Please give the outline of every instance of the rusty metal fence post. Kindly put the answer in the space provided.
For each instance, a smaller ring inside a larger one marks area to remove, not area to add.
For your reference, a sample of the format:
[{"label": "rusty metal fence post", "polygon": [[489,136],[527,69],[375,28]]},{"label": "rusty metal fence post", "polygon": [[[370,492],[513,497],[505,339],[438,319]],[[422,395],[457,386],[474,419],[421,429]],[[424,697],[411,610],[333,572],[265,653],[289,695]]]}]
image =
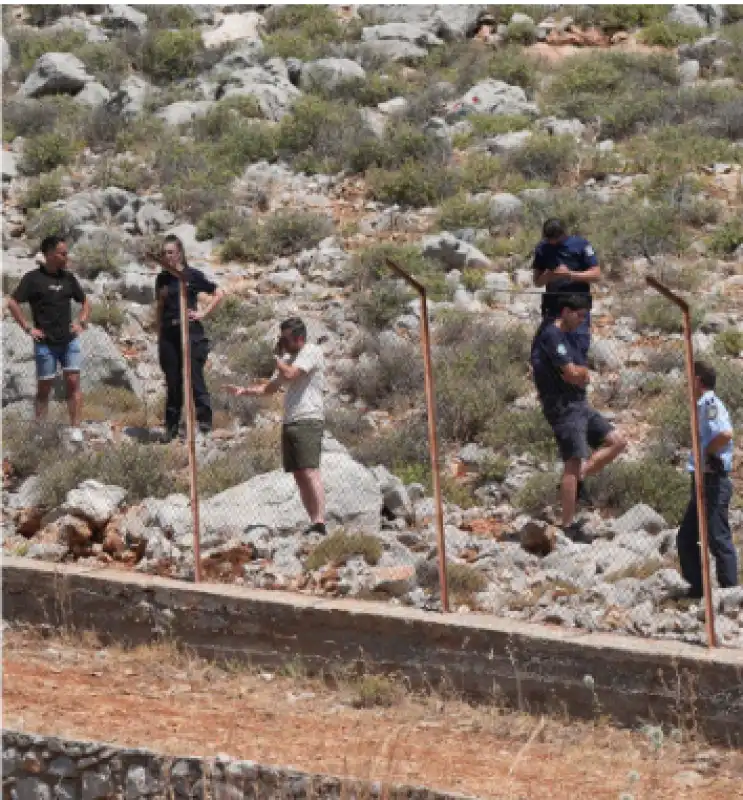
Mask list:
[{"label": "rusty metal fence post", "polygon": [[185,410],[186,414],[186,437],[188,452],[190,497],[192,514],[194,562],[195,568],[194,576],[197,583],[201,581],[200,535],[199,502],[197,486],[197,467],[195,445],[195,417],[192,385],[189,322],[187,300],[187,285],[185,271],[179,274],[179,292],[183,374]]},{"label": "rusty metal fence post", "polygon": [[424,380],[427,410],[428,430],[434,497],[436,509],[436,517],[439,558],[439,577],[442,608],[444,612],[449,612],[446,544],[444,526],[440,473],[440,463],[438,445],[436,414],[435,389],[431,355],[430,334],[427,299],[427,294],[425,286],[391,260],[386,259],[388,265],[395,273],[406,281],[419,295],[421,306],[421,344],[424,362]]},{"label": "rusty metal fence post", "polygon": [[704,474],[699,433],[698,409],[694,388],[694,363],[691,316],[689,304],[682,298],[653,277],[645,277],[648,285],[678,307],[682,313],[686,372],[692,441],[692,449],[695,471],[695,492],[700,543],[707,640],[709,648],[717,646],[715,631],[712,599],[706,506],[704,492]]}]

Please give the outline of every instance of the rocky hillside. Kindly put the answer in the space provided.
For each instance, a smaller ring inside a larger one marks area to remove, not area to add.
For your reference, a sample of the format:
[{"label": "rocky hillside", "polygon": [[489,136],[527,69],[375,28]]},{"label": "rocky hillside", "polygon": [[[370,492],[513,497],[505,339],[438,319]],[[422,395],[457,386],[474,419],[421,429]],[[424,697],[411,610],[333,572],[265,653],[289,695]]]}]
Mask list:
[{"label": "rocky hillside", "polygon": [[[6,292],[31,268],[42,236],[56,232],[68,237],[74,269],[93,299],[95,324],[83,335],[86,448],[68,452],[57,425],[30,430],[35,375],[29,340],[7,319],[3,334],[4,552],[49,560],[83,559],[187,578],[194,573],[183,447],[156,443],[164,396],[153,328],[154,267],[149,256],[163,233],[182,237],[190,263],[213,275],[229,295],[206,324],[212,347],[208,376],[217,412],[217,430],[199,449],[205,567],[210,579],[382,598],[427,607],[439,603],[416,300],[385,266],[389,255],[425,282],[430,292],[451,585],[456,605],[557,624],[698,639],[703,627],[696,608],[680,609],[663,598],[678,585],[674,532],[689,492],[683,464],[689,440],[682,379],[681,323],[677,311],[645,289],[644,275],[654,274],[692,299],[696,348],[718,364],[720,389],[739,426],[743,423],[743,6],[42,6],[3,8],[3,281]],[[593,508],[583,512],[593,544],[573,545],[552,528],[559,466],[525,364],[541,298],[531,286],[530,256],[546,216],[558,216],[592,241],[607,275],[594,306],[592,401],[628,435],[627,456],[589,486]],[[304,519],[290,480],[277,471],[280,403],[235,401],[221,387],[267,377],[278,318],[303,315],[329,363],[324,473],[334,534],[325,541],[299,535]],[[719,634],[727,643],[743,645],[743,590],[719,591]],[[743,540],[743,510],[731,512],[739,548]],[[495,19],[484,27],[476,20],[487,9]]]}]

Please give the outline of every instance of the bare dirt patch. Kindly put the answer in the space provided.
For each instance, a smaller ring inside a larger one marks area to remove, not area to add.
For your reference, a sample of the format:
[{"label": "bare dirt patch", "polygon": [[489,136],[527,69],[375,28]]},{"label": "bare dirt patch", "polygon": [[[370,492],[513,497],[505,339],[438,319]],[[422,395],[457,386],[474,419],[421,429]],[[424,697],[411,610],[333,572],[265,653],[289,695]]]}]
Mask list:
[{"label": "bare dirt patch", "polygon": [[400,783],[413,783],[485,797],[517,800],[548,796],[554,800],[598,800],[618,797],[711,800],[743,797],[743,754],[709,747],[689,733],[677,737],[619,731],[601,722],[575,723],[505,711],[494,706],[474,708],[455,698],[411,696],[401,685],[377,678],[321,680],[307,678],[298,663],[280,674],[222,668],[180,652],[167,645],[126,650],[115,647],[103,648],[93,639],[83,637],[46,639],[31,631],[11,631],[5,634],[3,726],[10,729],[147,748],[171,755],[229,756],[317,772]]}]

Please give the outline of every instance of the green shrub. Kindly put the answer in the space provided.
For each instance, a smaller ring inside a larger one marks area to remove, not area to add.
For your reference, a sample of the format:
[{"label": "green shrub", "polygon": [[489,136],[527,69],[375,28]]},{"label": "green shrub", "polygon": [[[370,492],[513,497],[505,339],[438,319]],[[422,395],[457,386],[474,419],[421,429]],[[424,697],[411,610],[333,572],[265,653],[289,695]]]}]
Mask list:
[{"label": "green shrub", "polygon": [[110,333],[117,331],[122,327],[125,321],[125,315],[115,298],[107,296],[100,301],[93,303],[92,307],[90,320],[93,325],[97,325],[103,328]]},{"label": "green shrub", "polygon": [[275,368],[275,356],[273,344],[261,338],[244,341],[240,341],[230,345],[227,351],[227,362],[230,369],[241,377],[248,376],[251,381],[262,380],[270,377]]},{"label": "green shrub", "polygon": [[[669,334],[682,332],[683,328],[681,312],[675,305],[664,298],[659,296],[649,296],[638,310],[636,317],[637,322],[640,328],[645,330],[649,329],[656,330]],[[704,314],[696,309],[691,318],[692,328],[697,329],[702,320]]]},{"label": "green shrub", "polygon": [[191,7],[186,5],[169,5],[142,5],[137,7],[141,12],[146,14],[148,21],[148,25],[155,28],[169,28],[186,29],[196,25],[196,17]]},{"label": "green shrub", "polygon": [[105,484],[119,486],[127,490],[127,502],[134,504],[148,497],[164,497],[173,492],[176,486],[169,454],[165,450],[139,444],[126,444],[119,447],[109,448],[99,453],[85,453],[53,461],[46,461],[39,475],[42,504],[53,509],[63,502],[68,492],[87,479],[95,479]]},{"label": "green shrub", "polygon": [[224,208],[208,212],[200,219],[197,225],[196,237],[197,241],[202,241],[214,238],[223,239],[227,237],[232,229],[238,226],[244,218],[233,208]]},{"label": "green shrub", "polygon": [[339,441],[347,447],[352,448],[357,446],[374,433],[375,429],[369,418],[356,409],[338,407],[328,409],[326,415],[326,429]]},{"label": "green shrub", "polygon": [[509,410],[500,414],[487,425],[483,440],[487,445],[499,451],[516,456],[525,452],[545,460],[551,460],[556,457],[557,451],[553,433],[540,408],[523,410]]},{"label": "green shrub", "polygon": [[[485,77],[501,80],[512,85],[517,85],[528,91],[536,89],[539,83],[539,74],[534,61],[527,56],[520,47],[515,45],[511,46],[507,45],[490,53]],[[470,88],[472,84],[470,84],[466,89]]]},{"label": "green shrub", "polygon": [[644,27],[665,19],[668,12],[663,6],[655,5],[625,5],[610,4],[606,5],[583,6],[579,7],[576,19],[580,24],[594,24],[610,34],[620,31],[631,31],[640,27]]},{"label": "green shrub", "polygon": [[225,134],[231,133],[247,119],[259,119],[264,116],[258,99],[254,96],[238,94],[228,96],[219,101],[205,116],[194,120],[193,125],[195,137],[199,140],[208,140],[213,141],[221,139]]},{"label": "green shrub", "polygon": [[[364,438],[350,448],[353,457],[366,466],[372,467],[379,465],[385,466],[404,480],[403,473],[404,468],[410,465],[425,465],[430,463],[426,417],[417,413]],[[417,482],[419,473],[412,479]]]},{"label": "green shrub", "polygon": [[81,143],[70,139],[69,135],[60,132],[53,133],[44,133],[28,138],[24,144],[23,155],[21,163],[21,168],[26,174],[35,175],[53,170],[57,167],[69,164],[75,157],[81,148]]},{"label": "green shrub", "polygon": [[38,211],[31,212],[26,232],[29,238],[33,241],[35,246],[40,245],[41,241],[48,236],[55,235],[64,238],[69,238],[73,228],[72,221],[66,212],[54,209],[42,209]]},{"label": "green shrub", "polygon": [[337,17],[332,8],[327,6],[290,5],[288,6],[274,7],[268,16],[264,44],[264,54],[270,57],[288,58],[293,57],[306,61],[324,57],[332,53],[335,44],[343,39],[343,30]]},{"label": "green shrub", "polygon": [[613,52],[601,52],[578,56],[563,63],[546,92],[545,103],[549,112],[564,118],[578,117],[585,122],[598,117],[602,120],[601,135],[617,138],[631,133],[639,123],[648,123],[663,117],[667,94],[671,99],[677,96],[678,77],[674,60],[663,54],[644,54]]},{"label": "green shrub", "polygon": [[710,249],[715,253],[721,255],[728,255],[734,252],[739,246],[743,244],[743,221],[739,217],[735,217],[722,225],[710,236]]},{"label": "green shrub", "polygon": [[617,515],[625,513],[637,504],[644,503],[653,508],[665,518],[669,526],[675,526],[680,522],[689,499],[689,478],[685,472],[677,469],[668,463],[654,458],[648,458],[638,461],[623,461],[612,464],[596,477],[587,479],[586,487],[597,507],[611,511]]},{"label": "green shrub", "polygon": [[451,231],[465,228],[486,229],[490,227],[489,205],[487,201],[471,201],[465,194],[461,193],[443,202],[436,219],[436,225],[438,229]]},{"label": "green shrub", "polygon": [[278,127],[277,136],[277,150],[282,156],[293,160],[295,168],[310,172],[337,172],[354,159],[357,150],[370,147],[375,138],[364,121],[358,109],[350,104],[305,95],[293,105],[293,113],[284,117]]},{"label": "green shrub", "polygon": [[71,252],[71,260],[75,267],[75,271],[79,276],[93,280],[101,274],[118,275],[121,267],[123,258],[120,240],[114,235],[105,233],[95,239],[75,245]]},{"label": "green shrub", "polygon": [[525,513],[534,514],[541,512],[546,506],[553,506],[559,502],[560,475],[553,472],[538,472],[531,476],[517,494],[514,500],[514,507]]},{"label": "green shrub", "polygon": [[55,172],[40,176],[39,178],[29,181],[28,185],[20,200],[20,204],[24,209],[39,208],[47,203],[50,203],[60,199],[63,195],[62,182],[62,174],[59,170]]},{"label": "green shrub", "polygon": [[482,269],[467,268],[462,273],[461,280],[462,284],[468,291],[473,292],[483,289],[485,285],[486,271]]},{"label": "green shrub", "polygon": [[344,374],[339,387],[340,391],[361,399],[371,407],[379,407],[387,401],[398,405],[407,404],[423,395],[423,365],[419,349],[413,344],[403,340],[399,344],[389,345],[382,348],[376,348],[375,359],[370,362],[359,362],[348,373]]},{"label": "green shrub", "polygon": [[528,390],[527,372],[529,337],[523,329],[515,326],[501,330],[472,319],[464,320],[456,318],[443,324],[440,341],[451,340],[451,345],[442,344],[436,355],[437,385],[437,401],[440,435],[444,440],[465,441],[477,441],[482,437],[497,416],[503,413],[508,405]]},{"label": "green shrub", "polygon": [[472,153],[466,159],[456,174],[457,184],[462,190],[475,193],[490,190],[497,188],[503,179],[503,168],[500,160],[488,154],[482,153]]},{"label": "green shrub", "polygon": [[418,208],[428,206],[436,206],[443,200],[455,193],[457,189],[457,181],[450,168],[429,163],[422,163],[411,160],[404,163],[399,169],[389,170],[371,169],[366,176],[370,194],[373,199],[386,203]]},{"label": "green shrub", "polygon": [[651,24],[639,34],[638,39],[643,43],[650,46],[658,46],[672,48],[684,43],[694,43],[700,36],[700,31],[698,27],[678,23],[657,21]]},{"label": "green shrub", "polygon": [[512,132],[529,129],[532,123],[529,117],[517,114],[511,115],[471,114],[467,116],[467,121],[472,125],[474,134],[479,138],[485,138]]},{"label": "green shrub", "polygon": [[203,48],[200,31],[190,29],[188,30],[166,30],[152,31],[146,35],[142,44],[142,65],[144,72],[157,82],[166,83],[197,76],[199,66],[199,56]]},{"label": "green shrub", "polygon": [[510,154],[507,159],[507,166],[519,172],[527,179],[545,180],[551,183],[555,183],[568,172],[576,166],[578,157],[576,142],[572,136],[553,136],[549,134],[537,134],[529,138],[524,146]]},{"label": "green shrub", "polygon": [[11,463],[14,473],[21,479],[37,473],[43,465],[62,458],[62,432],[59,426],[48,423],[38,423],[9,414],[3,416],[3,455]]},{"label": "green shrub", "polygon": [[377,564],[383,552],[381,542],[377,537],[363,533],[349,534],[341,531],[325,538],[310,554],[305,563],[306,569],[314,571],[328,564],[335,564],[339,565],[356,556],[362,556],[368,564],[373,565]]},{"label": "green shrub", "polygon": [[114,160],[107,157],[101,161],[95,175],[95,184],[101,186],[114,186],[140,195],[153,186],[156,179],[150,166],[141,163],[137,160],[127,158]]},{"label": "green shrub", "polygon": [[11,63],[20,69],[19,79],[24,79],[32,69],[37,60],[47,52],[70,52],[74,53],[86,43],[85,35],[81,32],[70,29],[57,30],[53,33],[41,31],[25,30],[18,28],[10,28],[7,33],[7,38],[11,53]]},{"label": "green shrub", "polygon": [[228,294],[207,318],[205,324],[210,337],[213,341],[224,341],[230,338],[238,328],[249,329],[261,322],[271,319],[273,312],[272,304],[264,299],[260,302],[254,304],[242,301],[238,296]]},{"label": "green shrub", "polygon": [[523,23],[513,22],[507,25],[506,40],[512,43],[524,45],[531,45],[537,41],[536,30],[535,24],[527,23]]},{"label": "green shrub", "polygon": [[266,434],[263,430],[255,429],[249,432],[247,440],[232,448],[199,468],[199,492],[202,497],[211,497],[256,476],[280,469],[280,448],[276,431],[272,430]]},{"label": "green shrub", "polygon": [[130,68],[130,60],[125,50],[115,41],[88,43],[79,48],[75,53],[85,65],[89,73],[93,74],[97,79],[111,91],[115,91],[126,77]]},{"label": "green shrub", "polygon": [[222,249],[222,258],[267,263],[278,257],[291,255],[316,246],[333,231],[332,221],[325,215],[311,212],[291,211],[281,211],[267,217],[263,222],[250,217],[232,230]]},{"label": "green shrub", "polygon": [[743,331],[731,328],[721,332],[716,336],[715,343],[715,350],[719,355],[736,357],[743,352]]}]

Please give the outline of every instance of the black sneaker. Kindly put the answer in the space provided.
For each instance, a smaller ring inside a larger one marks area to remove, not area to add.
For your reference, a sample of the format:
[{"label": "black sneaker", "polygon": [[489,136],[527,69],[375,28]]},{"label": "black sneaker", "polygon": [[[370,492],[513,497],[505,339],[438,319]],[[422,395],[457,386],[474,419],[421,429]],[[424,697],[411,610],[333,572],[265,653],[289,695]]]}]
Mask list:
[{"label": "black sneaker", "polygon": [[176,427],[172,427],[166,428],[161,441],[165,444],[168,444],[179,437],[179,429],[176,425]]},{"label": "black sneaker", "polygon": [[326,535],[327,531],[325,523],[321,522],[316,522],[318,523],[314,523],[306,529],[303,534],[318,533],[322,535]]},{"label": "black sneaker", "polygon": [[591,540],[585,536],[582,524],[578,522],[573,522],[568,526],[562,527],[561,530],[565,536],[575,543],[590,544]]}]

